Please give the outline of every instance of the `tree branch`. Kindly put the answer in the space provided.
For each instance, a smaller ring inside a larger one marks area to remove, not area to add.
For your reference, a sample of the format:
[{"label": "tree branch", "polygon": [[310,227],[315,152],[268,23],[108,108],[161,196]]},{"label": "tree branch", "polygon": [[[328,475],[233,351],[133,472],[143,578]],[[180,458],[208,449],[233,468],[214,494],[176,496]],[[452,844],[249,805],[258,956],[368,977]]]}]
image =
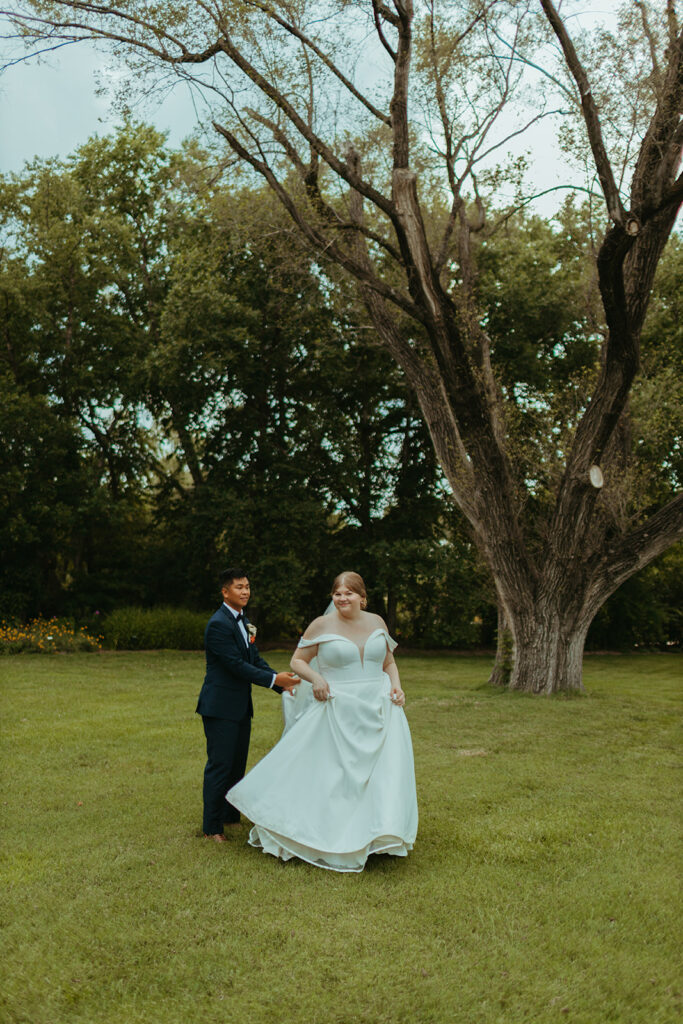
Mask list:
[{"label": "tree branch", "polygon": [[341,71],[337,66],[310,38],[294,25],[281,17],[267,5],[256,0],[242,0],[248,5],[260,10],[282,27],[286,31],[298,39],[316,55],[323,63],[339,80],[350,93],[374,116],[385,124],[390,125],[390,117],[374,106],[353,84]]},{"label": "tree branch", "polygon": [[408,112],[408,89],[411,55],[412,33],[411,27],[412,17],[412,0],[405,4],[406,11],[405,16],[401,18],[398,28],[399,37],[395,63],[394,88],[390,108],[393,137],[393,168],[408,168],[410,150]]},{"label": "tree branch", "polygon": [[605,554],[597,573],[597,593],[595,599],[596,611],[618,587],[635,573],[644,568],[671,546],[683,538],[683,493],[679,493],[666,504],[621,540]]},{"label": "tree branch", "polygon": [[669,62],[663,81],[655,112],[642,143],[633,176],[632,193],[632,209],[642,222],[655,215],[680,163],[683,140],[683,126],[681,122],[681,108],[683,104],[683,32],[668,50]]},{"label": "tree branch", "polygon": [[331,168],[337,174],[350,185],[359,191],[392,219],[396,216],[392,202],[366,182],[357,178],[345,162],[336,157],[331,149],[308,125],[282,93],[270,82],[240,53],[227,36],[220,40],[220,47],[229,58],[287,117],[302,136]]},{"label": "tree branch", "polygon": [[379,245],[397,262],[401,263],[401,254],[391,242],[378,233],[349,221],[344,221],[334,209],[323,199],[319,186],[317,160],[312,159],[308,167],[303,162],[295,148],[285,133],[276,123],[259,112],[245,107],[246,113],[271,131],[275,139],[283,148],[299,174],[306,187],[308,195],[317,211],[331,227],[339,231],[361,231],[365,237]]},{"label": "tree branch", "polygon": [[[347,231],[359,232],[368,239],[380,245],[397,263],[401,264],[401,254],[387,239],[366,227],[362,222],[356,222],[353,218],[349,221],[344,221],[333,207],[323,199],[320,189],[317,163],[312,161],[303,178],[309,198],[317,211],[335,231]],[[346,159],[353,166],[353,154]],[[355,151],[350,150],[350,155]]]},{"label": "tree branch", "polygon": [[239,157],[265,178],[303,234],[314,247],[321,252],[328,255],[352,274],[357,280],[365,282],[370,287],[419,322],[423,322],[424,313],[418,306],[396,289],[386,283],[362,266],[331,239],[325,237],[308,221],[304,218],[290,195],[283,187],[265,160],[260,160],[247,150],[232,132],[216,122],[212,125],[226,140]]},{"label": "tree branch", "polygon": [[[443,383],[432,361],[424,357],[405,338],[399,326],[389,312],[382,297],[360,281],[361,294],[378,336],[405,373],[410,385],[416,393],[438,457],[445,468],[454,498],[470,521],[476,521],[475,491],[472,467],[468,459],[455,418],[444,394]],[[363,221],[362,197],[355,191],[351,191],[349,204],[351,219],[361,229]],[[366,247],[358,234],[355,239],[356,259],[370,271],[370,262]],[[359,156],[354,152],[348,155],[350,161],[359,162]],[[449,410],[444,417],[443,409]]]},{"label": "tree branch", "polygon": [[392,61],[396,62],[396,53],[387,40],[384,34],[381,21],[382,17],[395,27],[398,27],[398,19],[382,4],[377,0],[372,0],[373,14],[376,30],[381,43],[390,56]]},{"label": "tree branch", "polygon": [[575,103],[575,97],[568,87],[546,69],[530,60],[518,51],[515,51],[514,46],[499,33],[495,28],[491,28],[492,34],[504,45],[512,51],[509,60],[519,62],[531,68],[550,80],[570,99],[572,103]]},{"label": "tree branch", "polygon": [[589,81],[564,24],[551,0],[540,0],[546,16],[561,45],[567,65],[577,85],[581,98],[581,104],[589,140],[610,218],[616,225],[625,226],[626,216],[616,184],[610,162],[603,142],[602,131]]},{"label": "tree branch", "polygon": [[648,43],[653,70],[659,80],[661,76],[654,38],[647,14],[647,10],[645,4],[640,0],[634,0],[635,5],[640,12],[643,31]]},{"label": "tree branch", "polygon": [[[104,39],[130,46],[148,53],[167,63],[204,63],[219,53],[221,48],[218,41],[201,51],[190,51],[183,42],[156,24],[130,14],[120,9],[101,4],[88,3],[83,0],[53,0],[58,7],[65,7],[70,10],[77,10],[103,18],[108,17],[121,22],[142,28],[161,42],[165,40],[180,51],[179,56],[174,56],[165,49],[161,49],[145,42],[135,35],[124,35],[75,21],[57,21],[35,15],[21,14],[21,24],[44,25],[56,30],[50,34],[52,38],[64,39],[67,43],[98,39]],[[16,14],[11,11],[0,11],[0,15],[4,16],[11,20],[16,19]],[[86,33],[78,36],[62,34],[68,32]]]}]

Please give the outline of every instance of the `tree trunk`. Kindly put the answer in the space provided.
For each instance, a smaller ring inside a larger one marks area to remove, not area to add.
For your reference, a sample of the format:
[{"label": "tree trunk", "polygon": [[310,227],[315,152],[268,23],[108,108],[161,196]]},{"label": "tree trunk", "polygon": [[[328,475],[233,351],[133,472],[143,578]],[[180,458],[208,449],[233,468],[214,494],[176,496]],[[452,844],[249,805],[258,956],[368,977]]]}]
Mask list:
[{"label": "tree trunk", "polygon": [[537,601],[531,616],[511,616],[511,630],[514,637],[514,661],[509,680],[509,688],[531,694],[572,693],[584,693],[582,678],[583,652],[589,621],[579,620],[563,612],[557,601]]}]

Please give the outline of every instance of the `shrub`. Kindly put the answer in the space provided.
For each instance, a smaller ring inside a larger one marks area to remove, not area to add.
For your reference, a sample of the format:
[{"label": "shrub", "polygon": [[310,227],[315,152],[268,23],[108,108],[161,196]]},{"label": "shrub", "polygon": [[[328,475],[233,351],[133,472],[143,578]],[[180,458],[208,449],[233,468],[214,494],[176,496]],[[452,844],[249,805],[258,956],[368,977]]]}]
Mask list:
[{"label": "shrub", "polygon": [[41,618],[33,619],[23,626],[4,621],[0,622],[0,654],[31,653],[47,653],[101,650],[103,637],[92,637],[85,628],[76,628],[72,620],[54,618],[47,620]]},{"label": "shrub", "polygon": [[203,649],[203,638],[207,615],[177,608],[161,607],[146,609],[135,607],[124,607],[114,611],[104,620],[102,627],[106,645],[118,650],[147,649],[196,650]]}]

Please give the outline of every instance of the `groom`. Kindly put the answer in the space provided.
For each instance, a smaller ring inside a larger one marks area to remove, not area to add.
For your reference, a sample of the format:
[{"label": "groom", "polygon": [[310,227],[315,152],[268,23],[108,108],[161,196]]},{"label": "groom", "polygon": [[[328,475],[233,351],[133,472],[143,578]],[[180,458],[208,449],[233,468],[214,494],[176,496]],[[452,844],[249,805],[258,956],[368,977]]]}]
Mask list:
[{"label": "groom", "polygon": [[204,807],[203,830],[205,836],[217,842],[225,842],[224,824],[237,824],[240,820],[239,811],[226,800],[225,795],[245,774],[253,710],[251,691],[252,682],[280,693],[298,684],[300,678],[289,672],[276,673],[260,656],[254,643],[255,629],[248,624],[243,612],[250,598],[250,583],[243,569],[233,568],[222,573],[220,579],[223,603],[209,621],[205,631],[206,673],[196,710],[202,716],[207,746],[207,761],[204,773],[203,798]]}]

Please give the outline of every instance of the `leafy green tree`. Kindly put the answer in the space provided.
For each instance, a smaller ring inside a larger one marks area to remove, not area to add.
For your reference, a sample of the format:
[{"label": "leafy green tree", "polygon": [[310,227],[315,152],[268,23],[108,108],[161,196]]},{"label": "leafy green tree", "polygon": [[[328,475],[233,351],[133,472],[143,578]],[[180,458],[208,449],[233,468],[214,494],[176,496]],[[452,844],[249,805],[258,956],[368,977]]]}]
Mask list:
[{"label": "leafy green tree", "polygon": [[[365,574],[373,603],[406,644],[465,646],[491,641],[495,592],[467,521],[452,510],[423,418],[399,368],[377,341],[372,322],[343,277],[310,255],[268,191],[216,178],[205,153],[193,146],[178,154],[165,149],[163,137],[145,126],[127,125],[112,138],[91,140],[65,163],[39,163],[3,183],[1,206],[7,242],[0,280],[3,300],[4,368],[4,608],[12,613],[105,610],[123,602],[167,602],[203,606],[214,596],[216,572],[226,561],[247,561],[256,586],[254,611],[266,635],[291,635],[326,604],[332,575],[349,566]],[[527,483],[527,503],[549,504],[588,378],[595,376],[600,337],[597,287],[584,255],[592,242],[590,211],[570,201],[554,227],[534,217],[508,219],[478,242],[479,288],[507,402],[507,434],[510,457]],[[676,242],[663,259],[644,340],[644,370],[632,393],[632,444],[647,451],[638,480],[628,482],[643,508],[663,500],[680,470],[680,425],[676,418],[678,295],[681,247]],[[673,628],[670,568],[654,568],[659,584],[632,590],[648,602],[648,614],[622,616],[629,628],[615,633],[612,602],[596,622],[594,643],[661,642]],[[651,398],[664,390],[666,409]]]},{"label": "leafy green tree", "polygon": [[[324,273],[289,230],[270,194],[244,188],[231,194],[206,166],[206,155],[191,147],[183,154],[166,151],[161,135],[144,126],[126,125],[114,137],[90,140],[66,163],[38,163],[6,183],[4,210],[10,260],[5,262],[5,332],[8,339],[8,389],[31,388],[54,424],[55,472],[69,498],[70,519],[60,532],[48,531],[34,558],[55,566],[51,594],[24,550],[19,561],[37,582],[31,597],[16,598],[23,611],[107,608],[124,599],[203,604],[214,594],[216,573],[226,561],[246,561],[255,580],[255,611],[267,633],[292,633],[325,602],[332,574],[350,561],[374,578],[373,548],[392,534],[398,491],[409,501],[411,465],[422,463],[421,532],[432,532],[435,466],[423,427],[396,364],[375,343],[351,294]],[[7,433],[7,460],[21,460],[21,444]],[[35,467],[35,488],[46,465],[40,460]],[[74,472],[63,468],[69,450]],[[38,528],[40,505],[31,512]],[[393,472],[400,448],[400,474]]]},{"label": "leafy green tree", "polygon": [[[7,524],[12,539],[3,552],[5,604],[17,615],[106,609],[119,599],[139,599],[144,592],[144,560],[139,557],[145,522],[149,521],[144,484],[152,451],[135,390],[141,351],[146,351],[145,328],[131,313],[126,301],[131,285],[141,277],[124,204],[117,207],[105,187],[104,167],[91,165],[94,142],[87,158],[76,156],[70,163],[38,162],[3,182],[0,197],[4,244],[0,283],[4,344],[0,360],[3,377],[3,451],[7,466]],[[143,131],[119,134],[118,144],[134,139],[140,148],[158,149],[162,137]]]},{"label": "leafy green tree", "polygon": [[[657,507],[622,516],[624,469],[632,465],[629,399],[639,368],[640,341],[657,265],[673,227],[683,194],[680,176],[683,39],[674,0],[663,11],[645,0],[623,5],[617,31],[572,40],[567,5],[484,0],[416,6],[409,0],[328,3],[286,3],[239,0],[226,9],[201,3],[111,6],[74,0],[16,0],[14,22],[25,41],[51,45],[93,38],[114,44],[140,73],[173,67],[212,98],[216,130],[243,164],[266,181],[311,246],[353,278],[381,342],[403,369],[420,405],[441,467],[494,581],[500,614],[511,634],[514,654],[510,685],[534,693],[581,689],[582,652],[589,625],[611,592],[669,547],[683,533],[683,501],[669,492]],[[486,322],[486,299],[480,288],[477,241],[494,209],[502,179],[522,188],[521,164],[491,169],[491,159],[507,142],[501,111],[513,114],[508,136],[561,111],[565,151],[587,159],[601,194],[604,223],[590,265],[598,278],[600,354],[594,372],[574,394],[575,406],[551,472],[548,445],[541,466],[525,467],[517,452],[516,416],[536,420],[536,404],[508,400]],[[371,48],[377,72],[365,86],[356,78],[356,60]],[[448,209],[438,224],[430,218],[434,196],[447,196]]]},{"label": "leafy green tree", "polygon": [[[387,355],[370,340],[353,301],[320,270],[290,231],[268,193],[243,192],[229,204],[221,193],[213,198],[210,219],[214,234],[192,250],[185,242],[177,259],[171,259],[170,288],[161,321],[160,344],[151,350],[147,361],[154,413],[178,439],[185,458],[170,458],[159,510],[169,530],[187,539],[187,577],[206,594],[220,561],[247,561],[255,583],[254,610],[268,632],[294,631],[326,603],[332,575],[349,563],[374,578],[372,552],[385,509],[393,500],[392,468],[410,401],[401,374]],[[414,409],[407,421],[422,430],[424,455],[424,430]],[[405,447],[403,465],[409,465],[412,449]],[[434,459],[429,457],[432,479],[435,474]]]}]

